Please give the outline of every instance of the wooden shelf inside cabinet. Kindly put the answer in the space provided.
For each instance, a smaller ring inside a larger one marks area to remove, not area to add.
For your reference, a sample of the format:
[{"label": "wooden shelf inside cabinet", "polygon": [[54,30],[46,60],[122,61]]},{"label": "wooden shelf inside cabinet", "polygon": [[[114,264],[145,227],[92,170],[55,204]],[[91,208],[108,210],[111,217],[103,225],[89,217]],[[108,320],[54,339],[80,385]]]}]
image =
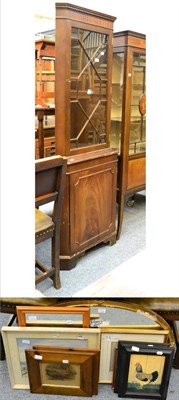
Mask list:
[{"label": "wooden shelf inside cabinet", "polygon": [[114,33],[113,36],[113,59],[112,82],[111,124],[110,137],[110,142],[112,147],[116,146],[118,150],[118,202],[119,204],[117,238],[119,239],[122,227],[124,202],[125,197],[145,189],[145,170],[146,156],[145,152],[146,138],[146,103],[145,70],[146,62],[145,58],[146,50],[146,35],[128,30]]}]

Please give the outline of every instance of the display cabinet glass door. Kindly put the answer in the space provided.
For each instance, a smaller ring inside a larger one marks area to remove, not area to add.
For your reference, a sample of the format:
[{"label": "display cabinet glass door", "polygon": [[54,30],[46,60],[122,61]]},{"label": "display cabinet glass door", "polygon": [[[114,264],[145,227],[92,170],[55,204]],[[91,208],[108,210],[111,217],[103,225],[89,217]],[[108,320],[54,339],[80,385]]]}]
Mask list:
[{"label": "display cabinet glass door", "polygon": [[146,180],[145,177],[146,151],[146,58],[146,35],[131,31],[122,31],[113,34],[113,59],[112,82],[111,117],[110,142],[110,146],[117,148],[118,154],[118,161],[117,200],[119,205],[118,212],[118,219],[117,238],[119,239],[122,227],[123,213],[125,198],[145,189]]},{"label": "display cabinet glass door", "polygon": [[[130,111],[129,136],[129,155],[145,152],[146,148],[146,93],[145,76],[146,62],[146,58],[145,54],[137,53],[133,53],[132,58],[131,88]],[[112,85],[111,117],[110,142],[110,146],[118,149],[118,154],[121,154],[122,120],[124,119],[123,112],[124,75],[124,64],[125,60],[123,52],[114,53],[113,56]]]},{"label": "display cabinet glass door", "polygon": [[74,149],[106,143],[106,119],[107,97],[107,57],[108,35],[87,30],[74,27],[72,27],[71,36],[71,118],[70,141],[70,148]]},{"label": "display cabinet glass door", "polygon": [[124,54],[123,52],[119,53],[113,53],[112,81],[112,90],[111,113],[111,118],[110,141],[110,146],[118,149],[118,153],[120,154],[121,150],[121,144],[122,122],[122,115],[123,95],[124,73]]},{"label": "display cabinet glass door", "polygon": [[131,96],[130,115],[130,123],[129,146],[129,155],[145,152],[146,148],[146,114],[145,116],[146,106],[145,107],[146,98],[145,75],[146,59],[145,54],[133,53],[132,72]]}]

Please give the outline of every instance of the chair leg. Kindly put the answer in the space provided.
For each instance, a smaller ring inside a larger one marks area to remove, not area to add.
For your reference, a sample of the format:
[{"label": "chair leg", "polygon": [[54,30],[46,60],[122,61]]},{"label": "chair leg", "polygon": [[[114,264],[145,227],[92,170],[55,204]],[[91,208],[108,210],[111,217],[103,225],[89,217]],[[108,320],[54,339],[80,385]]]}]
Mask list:
[{"label": "chair leg", "polygon": [[54,286],[56,289],[60,289],[61,288],[60,275],[60,267],[59,250],[59,244],[57,240],[56,235],[54,236],[56,237],[52,237],[52,267],[56,268],[55,269],[55,272],[53,278]]}]

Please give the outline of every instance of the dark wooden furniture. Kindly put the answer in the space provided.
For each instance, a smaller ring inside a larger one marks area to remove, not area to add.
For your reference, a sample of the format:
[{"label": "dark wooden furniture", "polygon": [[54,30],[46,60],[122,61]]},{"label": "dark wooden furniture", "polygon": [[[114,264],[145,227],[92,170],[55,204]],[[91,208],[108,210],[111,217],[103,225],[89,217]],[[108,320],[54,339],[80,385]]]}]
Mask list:
[{"label": "dark wooden furniture", "polygon": [[119,239],[122,227],[123,212],[125,197],[145,189],[145,165],[146,161],[145,144],[146,137],[145,132],[146,95],[145,84],[145,76],[146,58],[145,54],[146,42],[146,38],[144,34],[129,31],[115,32],[113,38],[113,62],[112,85],[111,129],[110,130],[110,146],[118,148],[118,200],[119,204],[117,236]]},{"label": "dark wooden furniture", "polygon": [[[40,109],[37,105],[35,108],[35,114],[37,118],[36,132],[35,143],[35,158],[37,159],[51,156],[56,154],[55,153],[55,106],[53,107],[40,107]],[[52,120],[47,119],[50,115]]]},{"label": "dark wooden furniture", "polygon": [[110,106],[110,97],[112,62],[112,33],[114,17],[67,3],[56,3],[55,75],[55,131],[56,153],[67,156],[67,180],[62,213],[61,236],[62,241],[60,256],[62,269],[70,269],[75,266],[77,258],[90,248],[102,242],[116,243],[116,229],[115,225],[116,213],[117,150],[109,148]]},{"label": "dark wooden furniture", "polygon": [[55,288],[59,289],[61,285],[60,282],[60,262],[59,258],[60,250],[60,227],[62,204],[65,184],[66,170],[66,159],[59,156],[55,156],[46,158],[35,161],[35,206],[38,207],[47,203],[55,201],[54,202],[52,218],[38,208],[35,208],[35,243],[38,244],[52,237],[52,265],[50,269],[48,268],[37,259],[35,263],[36,269],[42,272],[35,277],[36,284],[49,277],[53,280]]}]

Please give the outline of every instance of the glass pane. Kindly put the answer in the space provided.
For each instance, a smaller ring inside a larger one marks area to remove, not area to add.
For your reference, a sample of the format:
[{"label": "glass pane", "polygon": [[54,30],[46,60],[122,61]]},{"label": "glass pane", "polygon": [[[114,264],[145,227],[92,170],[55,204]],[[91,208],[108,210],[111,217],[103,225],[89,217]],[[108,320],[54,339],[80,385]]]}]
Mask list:
[{"label": "glass pane", "polygon": [[[165,356],[160,355],[156,355],[131,354],[130,357],[128,376],[127,383],[127,390],[131,390],[136,393],[137,398],[137,393],[141,393],[141,389],[152,398],[152,394],[159,394],[161,391],[161,387],[163,374],[166,360]],[[143,375],[143,379],[141,380],[141,371],[147,376]],[[152,376],[151,380],[147,375],[149,372]],[[155,371],[152,369],[155,364]],[[147,395],[145,396],[147,399]],[[154,396],[157,397],[157,395]]]},{"label": "glass pane", "polygon": [[122,116],[122,110],[123,90],[124,68],[124,53],[120,53],[116,54],[113,54],[113,58],[112,79],[112,94],[111,113],[111,117],[110,140],[110,146],[118,149],[118,151],[120,154],[121,142]]},{"label": "glass pane", "polygon": [[134,53],[133,57],[132,80],[131,102],[130,119],[130,135],[129,154],[133,154],[138,153],[145,152],[146,128],[145,103],[145,95],[146,91],[145,82],[145,74],[146,58],[144,54]]},{"label": "glass pane", "polygon": [[155,320],[150,317],[150,315],[144,315],[144,313],[140,312],[140,309],[138,312],[134,311],[129,311],[129,310],[112,307],[102,306],[103,307],[94,306],[90,306],[90,314],[95,316],[95,319],[91,320],[91,326],[95,327],[98,326],[107,326],[114,325],[121,326],[125,325],[136,326],[140,327],[143,326],[149,327],[152,325],[156,325],[157,323]]},{"label": "glass pane", "polygon": [[79,388],[80,386],[80,365],[76,365],[71,363],[68,359],[68,355],[66,360],[58,361],[59,362],[54,361],[52,364],[51,362],[45,363],[41,363],[39,364],[40,370],[40,374],[41,384],[44,386],[51,386],[49,385],[60,387],[68,387]]},{"label": "glass pane", "polygon": [[71,48],[71,138],[70,140],[72,149],[94,145],[106,142],[106,114],[107,80],[107,35],[76,28],[72,28]]},{"label": "glass pane", "polygon": [[63,323],[69,325],[74,323],[75,325],[75,322],[78,323],[82,325],[83,319],[83,315],[81,314],[59,314],[61,313],[53,314],[28,314],[27,312],[26,317],[26,324],[29,325],[43,325],[48,324],[53,326],[54,325],[60,325]]}]

